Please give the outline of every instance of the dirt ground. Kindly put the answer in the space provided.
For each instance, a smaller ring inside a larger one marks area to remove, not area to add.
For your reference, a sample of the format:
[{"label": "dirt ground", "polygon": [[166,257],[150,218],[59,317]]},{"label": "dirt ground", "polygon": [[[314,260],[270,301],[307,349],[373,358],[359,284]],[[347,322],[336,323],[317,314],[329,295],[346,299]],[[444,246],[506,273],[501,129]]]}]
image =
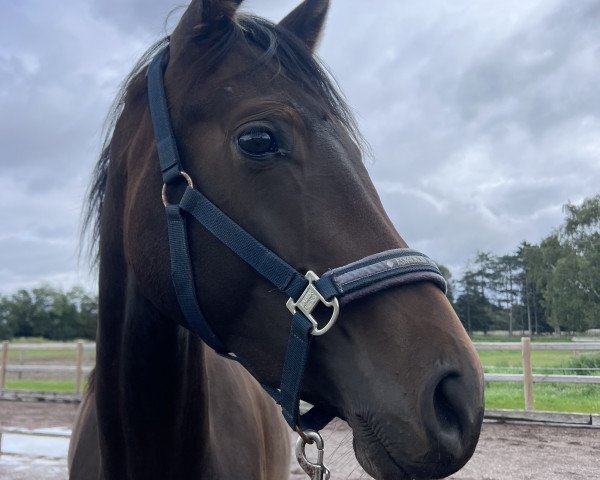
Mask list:
[{"label": "dirt ground", "polygon": [[[464,469],[449,478],[457,480],[534,480],[600,479],[600,429],[532,425],[504,424],[485,422],[476,454]],[[60,427],[70,426],[74,418],[77,405],[0,401],[0,426],[25,428]],[[369,478],[356,463],[351,444],[351,433],[343,422],[338,421],[331,424],[323,433],[326,446],[326,462],[332,471],[332,480],[356,480]],[[6,454],[0,456],[0,480],[66,480],[65,458],[57,460],[41,457],[28,457]],[[307,478],[293,460],[291,464],[292,480],[303,480]]]}]

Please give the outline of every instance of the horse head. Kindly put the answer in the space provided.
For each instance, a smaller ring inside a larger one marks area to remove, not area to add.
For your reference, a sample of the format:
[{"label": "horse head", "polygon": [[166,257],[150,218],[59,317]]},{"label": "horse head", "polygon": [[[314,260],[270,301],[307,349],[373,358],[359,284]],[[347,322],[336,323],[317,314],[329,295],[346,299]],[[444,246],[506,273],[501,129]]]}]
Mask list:
[{"label": "horse head", "polygon": [[[408,246],[389,220],[362,161],[361,138],[350,112],[337,88],[313,54],[328,10],[328,0],[306,0],[277,24],[238,12],[239,0],[193,0],[169,40],[169,52],[163,75],[169,112],[181,162],[197,189],[244,229],[298,271],[313,270],[319,274],[376,253]],[[483,381],[481,365],[470,340],[443,292],[430,282],[418,282],[392,287],[342,305],[338,323],[325,335],[314,338],[300,394],[309,403],[330,409],[352,427],[357,458],[366,470],[376,478],[441,478],[461,468],[471,456],[477,443],[483,415]],[[141,73],[131,82],[112,142],[108,189],[123,191],[122,228],[117,233],[126,264],[140,291],[165,318],[186,325],[171,281],[165,216],[160,194],[162,183],[143,77]],[[285,298],[204,227],[190,222],[188,238],[195,290],[207,321],[227,350],[243,358],[261,383],[278,388],[291,324]],[[179,197],[185,182],[167,188],[167,202]]]}]

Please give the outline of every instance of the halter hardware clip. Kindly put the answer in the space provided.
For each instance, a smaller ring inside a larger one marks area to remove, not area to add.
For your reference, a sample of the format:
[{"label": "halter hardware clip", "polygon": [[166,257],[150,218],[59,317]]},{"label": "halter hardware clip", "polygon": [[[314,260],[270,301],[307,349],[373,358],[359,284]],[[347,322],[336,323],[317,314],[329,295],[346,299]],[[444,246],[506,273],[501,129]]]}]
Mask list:
[{"label": "halter hardware clip", "polygon": [[[319,336],[324,334],[333,326],[337,319],[339,314],[339,304],[338,299],[334,297],[331,301],[326,300],[317,289],[314,284],[320,278],[313,271],[309,270],[304,277],[310,282],[297,301],[289,298],[286,304],[287,308],[292,314],[296,314],[297,309],[301,311],[313,325],[311,332],[312,335]],[[317,320],[313,317],[312,312],[319,303],[333,309],[330,319],[324,327],[320,328]]]},{"label": "halter hardware clip", "polygon": [[[309,440],[308,443],[302,436],[297,439],[295,452],[298,463],[311,480],[330,480],[330,471],[324,464],[324,443],[322,437],[318,432],[311,430],[306,430],[304,433]],[[312,444],[316,444],[317,452],[317,461],[314,463],[307,459],[305,448],[307,444]]]}]

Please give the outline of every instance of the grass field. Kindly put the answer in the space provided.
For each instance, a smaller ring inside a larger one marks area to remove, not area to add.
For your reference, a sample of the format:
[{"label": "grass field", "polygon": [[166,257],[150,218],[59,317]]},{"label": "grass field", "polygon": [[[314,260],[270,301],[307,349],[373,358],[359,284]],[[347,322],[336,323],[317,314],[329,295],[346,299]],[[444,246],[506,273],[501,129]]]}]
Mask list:
[{"label": "grass field", "polygon": [[[535,410],[592,413],[600,413],[600,385],[587,385],[536,383],[534,387]],[[486,382],[486,409],[523,409],[524,405],[522,384],[517,382]],[[534,373],[557,374],[570,374],[565,368],[569,362],[578,357],[594,355],[598,356],[599,352],[540,351],[532,351],[532,361]],[[66,349],[52,350],[9,351],[9,364],[39,364],[56,365],[75,364],[75,351]],[[14,374],[6,380],[6,388],[13,389],[71,392],[75,391],[75,380],[66,378],[42,378],[38,375],[33,378],[27,374],[22,374],[22,379],[15,378]],[[521,351],[484,350],[479,352],[486,373],[521,373]],[[518,338],[480,336],[474,338],[474,342],[483,341],[518,341]],[[86,350],[84,354],[84,364],[93,365],[95,352]],[[546,337],[535,341],[556,341],[556,339]],[[571,339],[563,337],[558,341],[565,342]],[[35,343],[28,338],[25,343]],[[600,371],[590,373],[600,375]]]},{"label": "grass field", "polygon": [[[536,410],[564,412],[595,413],[600,413],[600,385],[583,385],[565,384],[535,383],[534,388],[534,406]],[[513,382],[486,382],[486,409],[512,409],[521,410],[525,407],[522,383]]]},{"label": "grass field", "polygon": [[6,384],[7,389],[23,390],[46,391],[50,392],[73,393],[75,390],[75,380],[54,380],[32,379],[7,379]]},{"label": "grass field", "polygon": [[[534,404],[536,410],[590,413],[600,413],[600,385],[585,385],[542,383],[534,383]],[[533,373],[548,374],[573,374],[571,362],[582,357],[588,357],[599,356],[598,352],[545,351],[541,350],[533,350],[531,354]],[[524,409],[523,387],[521,382],[486,382],[486,408],[493,409]],[[522,373],[522,360],[520,351],[482,350],[479,354],[486,373]],[[473,337],[474,342],[486,342],[495,341],[502,342],[519,340],[518,338],[482,336]],[[535,343],[558,342],[568,342],[571,338],[559,337],[544,337],[533,339]],[[590,371],[589,374],[600,375],[600,371]]]}]

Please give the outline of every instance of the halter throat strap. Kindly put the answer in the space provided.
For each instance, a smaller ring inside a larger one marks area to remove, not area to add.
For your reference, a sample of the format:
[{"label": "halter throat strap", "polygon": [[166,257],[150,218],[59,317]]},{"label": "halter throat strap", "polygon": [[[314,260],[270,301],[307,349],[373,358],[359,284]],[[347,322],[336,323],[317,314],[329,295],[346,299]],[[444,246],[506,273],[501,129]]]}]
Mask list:
[{"label": "halter throat strap", "polygon": [[[229,217],[193,186],[192,180],[183,170],[171,124],[163,77],[168,60],[168,46],[157,53],[148,68],[147,77],[149,104],[163,183],[163,202],[165,206],[171,262],[171,276],[180,307],[188,329],[195,333],[210,347],[224,357],[238,362],[257,378],[251,367],[244,359],[229,352],[213,330],[201,311],[194,285],[195,277],[189,252],[186,216],[195,219],[271,284],[287,297],[287,306],[293,315],[280,388],[276,389],[266,384],[260,384],[281,406],[284,417],[292,429],[304,429],[320,430],[335,416],[335,412],[327,407],[317,407],[300,416],[299,406],[303,375],[308,360],[313,337],[324,333],[332,327],[339,315],[339,307],[363,296],[372,294],[386,288],[424,281],[432,282],[445,292],[446,283],[435,263],[422,253],[406,248],[385,251],[324,273],[321,278],[312,272],[302,274],[252,236]],[[166,187],[184,178],[189,184],[178,203],[172,204],[167,201]],[[324,328],[310,314],[319,303],[329,307],[332,313],[330,320]]]}]

